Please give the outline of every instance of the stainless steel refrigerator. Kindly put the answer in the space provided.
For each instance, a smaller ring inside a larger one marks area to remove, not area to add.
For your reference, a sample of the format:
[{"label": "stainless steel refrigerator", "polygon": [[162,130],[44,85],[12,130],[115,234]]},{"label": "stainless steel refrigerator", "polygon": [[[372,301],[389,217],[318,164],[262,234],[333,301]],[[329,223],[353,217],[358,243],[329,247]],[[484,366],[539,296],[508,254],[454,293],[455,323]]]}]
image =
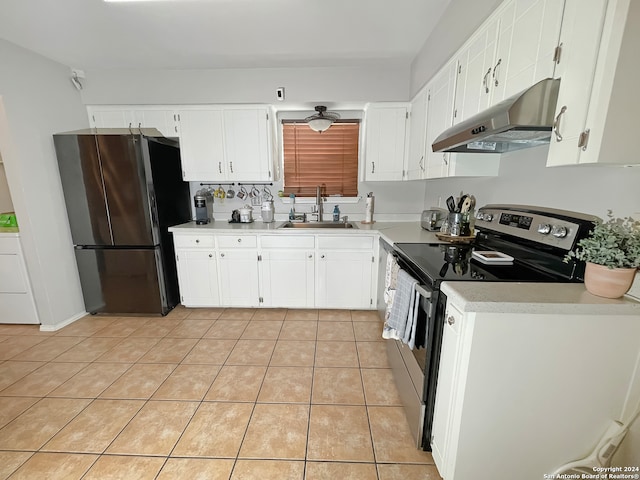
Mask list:
[{"label": "stainless steel refrigerator", "polygon": [[168,231],[169,226],[187,222],[191,219],[189,184],[182,181],[179,143],[175,140],[165,138],[155,130],[156,136],[130,133],[122,134],[122,130],[96,129],[54,134],[54,141],[86,310],[91,313],[128,314],[167,314],[179,301],[179,297],[173,240]]}]

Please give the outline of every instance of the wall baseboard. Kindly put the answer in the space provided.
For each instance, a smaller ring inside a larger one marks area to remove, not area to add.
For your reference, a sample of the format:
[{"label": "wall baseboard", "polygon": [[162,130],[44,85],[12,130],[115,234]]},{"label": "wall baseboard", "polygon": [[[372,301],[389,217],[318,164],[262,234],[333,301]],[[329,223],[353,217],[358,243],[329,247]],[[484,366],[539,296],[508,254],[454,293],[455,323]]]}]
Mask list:
[{"label": "wall baseboard", "polygon": [[46,332],[50,332],[57,331],[66,326],[89,314],[86,312],[81,312],[59,323],[51,325],[46,325],[40,324],[40,331]]}]

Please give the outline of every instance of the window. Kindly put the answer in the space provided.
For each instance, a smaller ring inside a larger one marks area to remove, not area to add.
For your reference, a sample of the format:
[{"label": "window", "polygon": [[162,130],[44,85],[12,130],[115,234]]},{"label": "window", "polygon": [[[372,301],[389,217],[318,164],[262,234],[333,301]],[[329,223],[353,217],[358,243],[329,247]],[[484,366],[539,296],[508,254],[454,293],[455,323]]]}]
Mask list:
[{"label": "window", "polygon": [[317,184],[323,186],[323,195],[337,195],[354,198],[358,193],[358,153],[360,124],[358,120],[340,121],[336,122],[327,130],[321,133],[311,130],[306,123],[293,120],[283,120],[284,189],[285,194],[293,193],[298,196],[315,197]]}]

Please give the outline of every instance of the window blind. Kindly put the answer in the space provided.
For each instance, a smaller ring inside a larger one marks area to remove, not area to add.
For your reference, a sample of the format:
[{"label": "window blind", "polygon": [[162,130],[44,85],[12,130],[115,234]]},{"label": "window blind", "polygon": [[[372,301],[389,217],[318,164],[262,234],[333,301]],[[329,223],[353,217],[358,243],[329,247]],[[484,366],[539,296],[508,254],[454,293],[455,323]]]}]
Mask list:
[{"label": "window blind", "polygon": [[336,122],[327,130],[321,133],[314,131],[304,122],[290,121],[283,121],[284,177],[284,192],[288,194],[293,193],[298,196],[315,196],[317,185],[323,185],[323,195],[340,195],[348,197],[357,196],[359,128],[359,123],[355,121]]}]

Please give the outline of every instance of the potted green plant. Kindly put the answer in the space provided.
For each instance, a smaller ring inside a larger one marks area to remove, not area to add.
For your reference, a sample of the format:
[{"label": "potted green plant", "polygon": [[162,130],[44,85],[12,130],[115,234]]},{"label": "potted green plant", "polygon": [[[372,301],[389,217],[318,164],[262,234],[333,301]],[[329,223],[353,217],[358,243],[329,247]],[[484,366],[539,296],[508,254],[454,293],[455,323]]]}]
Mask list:
[{"label": "potted green plant", "polygon": [[594,222],[594,227],[589,236],[579,241],[575,249],[567,254],[565,262],[573,258],[586,262],[585,275],[585,287],[592,294],[608,298],[618,298],[625,294],[632,285],[637,269],[640,265],[640,222],[630,217],[615,218],[609,210],[607,221],[600,221]]}]

